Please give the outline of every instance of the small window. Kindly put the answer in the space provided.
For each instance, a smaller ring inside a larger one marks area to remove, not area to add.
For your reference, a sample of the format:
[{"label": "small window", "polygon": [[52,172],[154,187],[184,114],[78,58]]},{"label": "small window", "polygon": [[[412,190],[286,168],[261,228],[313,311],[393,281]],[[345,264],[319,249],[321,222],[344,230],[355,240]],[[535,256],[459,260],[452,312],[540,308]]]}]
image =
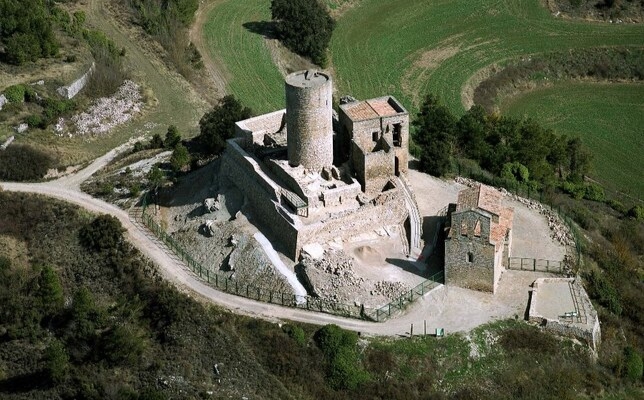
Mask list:
[{"label": "small window", "polygon": [[462,220],[461,223],[460,231],[461,235],[465,236],[469,235],[468,234],[467,224],[465,220]]},{"label": "small window", "polygon": [[377,142],[379,138],[379,133],[378,131],[374,131],[373,133],[372,131],[372,140],[375,142]]},{"label": "small window", "polygon": [[472,252],[468,252],[467,255],[467,262],[469,263],[473,263],[474,261],[474,256]]},{"label": "small window", "polygon": [[477,221],[474,228],[474,236],[479,237],[481,236],[481,225],[480,220],[477,220]]}]

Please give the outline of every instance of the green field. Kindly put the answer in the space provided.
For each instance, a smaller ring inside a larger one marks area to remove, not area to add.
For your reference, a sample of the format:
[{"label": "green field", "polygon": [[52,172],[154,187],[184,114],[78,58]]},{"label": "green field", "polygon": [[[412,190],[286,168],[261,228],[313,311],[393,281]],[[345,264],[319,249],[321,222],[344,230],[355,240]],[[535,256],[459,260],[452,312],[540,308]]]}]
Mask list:
[{"label": "green field", "polygon": [[[390,93],[398,97],[413,111],[424,94],[430,91],[440,95],[453,111],[462,112],[461,92],[470,77],[486,66],[530,54],[590,46],[625,45],[644,46],[644,25],[577,22],[555,18],[536,0],[436,0],[430,1],[408,0],[391,1],[377,0],[363,0],[338,19],[331,45],[331,61],[338,94],[351,94],[359,99]],[[223,1],[211,11],[205,33],[214,60],[223,65],[229,82],[228,90],[259,113],[283,107],[283,90],[279,72],[273,64],[263,37],[246,29],[244,23],[270,20],[270,0]]]},{"label": "green field", "polygon": [[263,36],[244,27],[246,23],[270,21],[270,0],[246,0],[242,1],[224,0],[210,11],[208,21],[204,27],[204,35],[209,47],[210,52],[209,56],[222,67],[224,75],[227,81],[227,92],[232,93],[242,101],[244,105],[251,107],[255,113],[263,113],[284,108],[285,97],[282,78],[278,70],[273,63]]},{"label": "green field", "polygon": [[644,84],[563,83],[550,87],[534,90],[508,100],[501,104],[501,110],[505,114],[521,117],[529,116],[537,120],[544,126],[552,129],[561,134],[581,137],[585,145],[592,151],[594,158],[594,170],[591,176],[601,182],[605,187],[615,190],[630,188],[631,195],[644,200]]}]

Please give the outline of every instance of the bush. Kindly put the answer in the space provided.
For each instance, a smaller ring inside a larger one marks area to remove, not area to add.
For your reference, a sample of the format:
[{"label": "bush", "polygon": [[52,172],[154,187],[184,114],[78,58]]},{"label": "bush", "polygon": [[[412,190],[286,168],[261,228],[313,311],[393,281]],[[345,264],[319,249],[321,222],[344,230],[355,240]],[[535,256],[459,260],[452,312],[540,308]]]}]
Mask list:
[{"label": "bush", "polygon": [[124,229],[118,219],[109,215],[101,215],[85,226],[79,232],[80,243],[87,248],[94,251],[101,251],[106,250],[115,249],[122,243]]},{"label": "bush", "polygon": [[32,181],[41,179],[54,164],[53,158],[46,153],[26,145],[12,145],[0,153],[0,180],[15,181]]},{"label": "bush", "polygon": [[644,373],[644,364],[641,356],[636,350],[631,347],[625,348],[625,371],[624,371],[626,378],[632,382],[638,382],[641,380]]},{"label": "bush", "polygon": [[288,334],[288,336],[292,338],[298,345],[303,346],[305,345],[307,340],[306,335],[304,331],[300,326],[287,324],[282,327],[284,332]]},{"label": "bush", "polygon": [[589,292],[589,296],[596,299],[600,304],[608,309],[612,313],[619,316],[622,312],[622,305],[617,291],[613,285],[609,282],[607,278],[597,271],[594,270],[587,274],[587,279]]},{"label": "bush", "polygon": [[584,199],[601,202],[605,200],[605,194],[603,189],[601,186],[594,184],[590,184],[585,187]]},{"label": "bush", "polygon": [[24,122],[28,124],[29,127],[35,128],[39,128],[43,129],[44,127],[44,121],[43,119],[40,115],[34,114],[27,116],[24,121]]},{"label": "bush", "polygon": [[354,389],[359,385],[369,379],[368,373],[362,369],[356,349],[358,337],[355,332],[343,330],[336,325],[327,325],[317,331],[314,338],[318,346],[323,352],[328,363],[327,376],[330,385],[335,389]]},{"label": "bush", "polygon": [[174,125],[170,125],[167,130],[164,142],[165,147],[170,149],[174,149],[181,141],[181,136],[176,126]]},{"label": "bush", "polygon": [[152,149],[157,149],[162,148],[164,147],[164,143],[162,138],[160,134],[154,134],[149,144],[149,148]]},{"label": "bush", "polygon": [[197,138],[197,142],[202,146],[204,153],[211,155],[218,155],[225,149],[226,140],[234,136],[236,122],[252,117],[252,110],[244,106],[232,95],[228,95],[223,97],[215,107],[211,111],[204,114],[199,123],[200,129],[200,134]]},{"label": "bush", "polygon": [[571,195],[574,199],[578,200],[583,198],[586,194],[586,186],[582,183],[576,183],[565,181],[562,185],[562,190],[566,193]]},{"label": "bush", "polygon": [[19,84],[17,85],[10,86],[5,89],[4,94],[8,101],[12,103],[21,103],[25,100],[25,96],[26,90],[24,85]]},{"label": "bush", "polygon": [[186,147],[182,144],[178,144],[174,149],[170,161],[170,163],[174,171],[180,171],[190,164],[191,158],[189,153]]},{"label": "bush", "polygon": [[606,201],[607,205],[616,211],[622,214],[627,214],[628,210],[624,205],[624,204],[617,200],[611,199],[610,199]]},{"label": "bush", "polygon": [[63,344],[58,339],[54,339],[46,350],[45,355],[46,364],[45,371],[51,383],[58,384],[62,382],[67,378],[69,370],[69,357]]},{"label": "bush", "polygon": [[640,221],[644,220],[644,207],[639,205],[636,205],[631,208],[628,212],[627,216],[631,218],[633,218],[638,221]]}]

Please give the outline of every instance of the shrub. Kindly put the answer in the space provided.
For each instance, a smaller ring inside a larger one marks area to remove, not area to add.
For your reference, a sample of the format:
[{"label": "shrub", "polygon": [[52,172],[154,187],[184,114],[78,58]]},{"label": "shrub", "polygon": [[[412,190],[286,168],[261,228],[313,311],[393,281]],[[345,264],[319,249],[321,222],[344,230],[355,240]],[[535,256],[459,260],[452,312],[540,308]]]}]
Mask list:
[{"label": "shrub", "polygon": [[631,218],[633,218],[638,221],[640,221],[644,220],[644,207],[639,205],[636,205],[631,208],[628,212],[627,216]]},{"label": "shrub", "polygon": [[149,148],[152,149],[162,148],[164,147],[164,143],[162,138],[160,134],[154,134],[149,144]]},{"label": "shrub", "polygon": [[306,344],[306,335],[304,331],[300,326],[287,324],[282,327],[284,332],[288,334],[288,336],[292,338],[298,345],[303,346]]},{"label": "shrub", "polygon": [[624,204],[617,200],[611,199],[610,199],[606,201],[607,205],[616,211],[622,214],[627,214],[628,210],[624,205]]},{"label": "shrub", "polygon": [[45,370],[50,382],[54,384],[58,384],[62,382],[67,378],[69,370],[69,357],[63,344],[59,340],[54,339],[47,348],[45,354],[46,365]]},{"label": "shrub", "polygon": [[173,149],[179,144],[181,140],[181,136],[176,126],[174,125],[170,125],[167,130],[164,142],[165,147],[168,148]]},{"label": "shrub", "polygon": [[252,112],[249,108],[245,107],[232,95],[228,95],[223,97],[215,107],[211,111],[204,114],[199,123],[200,129],[200,134],[197,138],[197,142],[203,147],[203,151],[207,154],[214,155],[219,154],[225,149],[226,140],[234,136],[234,123],[251,117]]},{"label": "shrub", "polygon": [[32,114],[32,115],[27,116],[24,121],[26,123],[31,127],[36,128],[36,127],[40,128],[44,128],[43,123],[44,125],[44,121],[41,116],[36,114]]},{"label": "shrub", "polygon": [[17,181],[31,181],[41,179],[53,165],[54,161],[52,157],[41,151],[27,145],[12,145],[0,153],[0,180]]},{"label": "shrub", "polygon": [[600,202],[605,200],[605,195],[604,191],[602,187],[596,184],[590,184],[585,187],[585,192],[583,198],[588,199],[586,200],[598,201]]},{"label": "shrub", "polygon": [[20,84],[7,87],[4,92],[5,96],[9,102],[14,103],[22,103],[25,99],[25,94],[26,90],[24,85]]},{"label": "shrub", "polygon": [[613,285],[609,282],[607,278],[597,271],[593,270],[586,276],[589,288],[589,293],[590,297],[595,298],[601,305],[605,307],[614,314],[619,316],[622,312],[622,305],[617,291]]},{"label": "shrub", "polygon": [[135,153],[142,151],[146,148],[145,147],[142,141],[138,141],[134,143],[134,144],[132,152]]},{"label": "shrub", "polygon": [[586,188],[583,183],[576,183],[565,181],[562,185],[562,190],[566,193],[571,195],[574,199],[578,200],[583,198],[586,194]]},{"label": "shrub", "polygon": [[631,347],[627,347],[625,350],[625,369],[624,371],[626,378],[632,382],[639,382],[642,378],[644,371],[644,364],[641,356],[636,350]]},{"label": "shrub", "polygon": [[101,215],[82,228],[79,233],[79,237],[82,245],[91,250],[98,251],[108,250],[117,248],[122,243],[124,229],[117,218],[109,215]]},{"label": "shrub", "polygon": [[347,331],[342,329],[336,325],[327,325],[316,332],[315,339],[318,346],[323,352],[328,363],[327,376],[330,386],[336,389],[354,389],[359,385],[369,379],[368,373],[362,369],[356,349],[358,336],[355,332]]},{"label": "shrub", "polygon": [[170,161],[170,163],[174,171],[179,171],[183,169],[190,164],[191,158],[189,153],[186,147],[182,144],[178,144],[174,149]]}]

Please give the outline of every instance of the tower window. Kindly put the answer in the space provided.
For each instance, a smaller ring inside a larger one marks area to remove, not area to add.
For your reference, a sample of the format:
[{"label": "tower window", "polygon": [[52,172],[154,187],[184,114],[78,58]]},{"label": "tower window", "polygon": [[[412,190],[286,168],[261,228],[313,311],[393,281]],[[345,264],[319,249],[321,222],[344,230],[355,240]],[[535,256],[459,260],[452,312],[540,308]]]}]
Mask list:
[{"label": "tower window", "polygon": [[379,133],[378,131],[374,131],[373,133],[372,131],[372,140],[375,142],[377,142],[379,138]]},{"label": "tower window", "polygon": [[472,252],[468,252],[467,255],[467,262],[469,263],[473,263],[474,261],[474,256]]},{"label": "tower window", "polygon": [[393,145],[397,147],[401,147],[402,145],[402,127],[400,123],[396,124],[394,124],[393,131]]}]

